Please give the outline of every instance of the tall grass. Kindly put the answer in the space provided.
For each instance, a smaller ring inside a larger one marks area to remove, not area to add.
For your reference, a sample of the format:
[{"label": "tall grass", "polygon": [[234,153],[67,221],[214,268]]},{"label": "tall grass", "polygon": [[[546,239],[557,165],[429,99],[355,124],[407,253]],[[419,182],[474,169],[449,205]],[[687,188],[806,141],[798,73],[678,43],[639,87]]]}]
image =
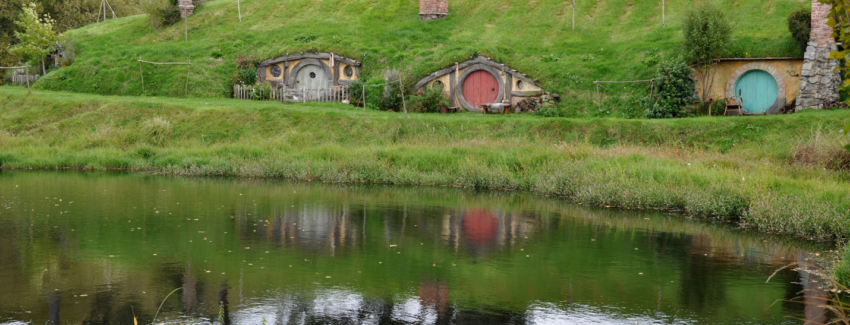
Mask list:
[{"label": "tall grass", "polygon": [[794,158],[800,143],[822,143],[819,133],[810,132],[819,125],[839,125],[846,116],[836,111],[811,112],[786,116],[730,118],[706,117],[684,120],[658,121],[610,119],[546,119],[528,116],[450,115],[397,114],[360,110],[337,104],[290,105],[218,99],[176,99],[113,97],[42,92],[27,97],[21,88],[0,88],[0,165],[5,168],[72,168],[145,170],[184,175],[214,175],[252,177],[277,177],[311,181],[446,186],[533,192],[596,205],[636,208],[665,208],[702,216],[739,220],[743,225],[767,232],[817,238],[841,238],[850,234],[850,187],[846,186],[850,176],[846,170],[826,169],[820,164],[799,163]]}]

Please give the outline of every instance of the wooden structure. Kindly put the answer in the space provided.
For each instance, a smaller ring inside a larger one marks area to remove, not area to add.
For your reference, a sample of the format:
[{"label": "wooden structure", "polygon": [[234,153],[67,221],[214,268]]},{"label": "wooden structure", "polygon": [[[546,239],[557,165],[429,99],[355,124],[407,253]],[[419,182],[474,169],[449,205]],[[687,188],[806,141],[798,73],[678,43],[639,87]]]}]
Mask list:
[{"label": "wooden structure", "polygon": [[741,97],[737,95],[733,95],[732,97],[726,99],[725,104],[724,116],[729,115],[730,113],[739,115],[743,117],[744,111],[741,104],[745,101]]},{"label": "wooden structure", "polygon": [[156,66],[166,66],[183,65],[187,65],[187,74],[185,86],[185,96],[188,96],[188,91],[189,77],[191,69],[192,63],[190,62],[155,62],[145,61],[140,57],[138,61],[140,64],[140,72],[142,89],[142,93],[146,92],[145,91],[144,82],[144,75],[143,64],[148,64]]},{"label": "wooden structure", "polygon": [[477,58],[439,70],[422,79],[415,85],[415,89],[438,86],[443,88],[453,107],[462,107],[468,111],[483,112],[482,104],[504,103],[513,106],[524,99],[544,96],[544,92],[539,82],[530,78],[503,64],[498,63],[482,56],[478,56]]}]

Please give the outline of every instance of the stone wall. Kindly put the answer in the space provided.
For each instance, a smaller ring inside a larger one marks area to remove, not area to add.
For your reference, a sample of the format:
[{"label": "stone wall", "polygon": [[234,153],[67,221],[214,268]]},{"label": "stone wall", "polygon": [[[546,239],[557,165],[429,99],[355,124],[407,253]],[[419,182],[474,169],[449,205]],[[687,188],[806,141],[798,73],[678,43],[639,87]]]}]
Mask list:
[{"label": "stone wall", "polygon": [[420,21],[428,21],[440,19],[445,18],[448,14],[448,0],[420,0]]},{"label": "stone wall", "polygon": [[825,23],[831,6],[819,3],[818,0],[812,0],[812,25],[810,39],[804,57],[804,62],[801,73],[800,92],[795,110],[799,111],[808,108],[822,109],[825,102],[839,99],[838,90],[841,80],[841,76],[833,70],[839,65],[839,61],[828,59],[831,51],[836,49],[835,40],[831,36],[834,30]]}]

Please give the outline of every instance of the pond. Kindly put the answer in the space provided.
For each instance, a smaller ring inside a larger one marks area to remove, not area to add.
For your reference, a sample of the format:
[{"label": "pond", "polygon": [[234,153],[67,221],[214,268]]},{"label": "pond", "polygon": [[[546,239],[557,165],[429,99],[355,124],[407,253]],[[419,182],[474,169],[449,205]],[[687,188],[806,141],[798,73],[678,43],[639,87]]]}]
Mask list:
[{"label": "pond", "polygon": [[824,321],[822,310],[784,301],[818,285],[805,274],[783,269],[767,284],[766,280],[777,269],[830,249],[829,245],[757,234],[726,223],[701,221],[659,211],[596,208],[522,193],[485,192],[441,187],[402,187],[300,183],[277,180],[217,178],[189,178],[138,173],[31,171],[0,171],[0,324],[133,324],[134,314],[141,324],[159,323],[294,324],[729,324],[799,324],[793,317]]}]

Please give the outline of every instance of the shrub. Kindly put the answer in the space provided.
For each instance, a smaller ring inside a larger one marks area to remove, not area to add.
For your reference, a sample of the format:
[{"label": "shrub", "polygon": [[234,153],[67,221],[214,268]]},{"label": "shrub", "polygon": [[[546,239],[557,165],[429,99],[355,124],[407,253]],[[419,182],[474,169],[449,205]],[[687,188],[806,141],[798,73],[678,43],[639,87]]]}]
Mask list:
[{"label": "shrub", "polygon": [[146,0],[142,3],[143,11],[147,14],[151,24],[154,29],[158,29],[172,25],[180,18],[180,11],[176,0]]},{"label": "shrub", "polygon": [[271,89],[270,83],[262,83],[253,87],[249,91],[249,95],[252,100],[266,100],[270,99]]},{"label": "shrub", "polygon": [[385,80],[386,84],[383,90],[382,109],[388,110],[399,111],[403,106],[401,90],[401,85],[399,81],[401,78],[401,73],[397,70],[390,70],[385,72]]},{"label": "shrub", "polygon": [[646,115],[649,118],[674,118],[687,116],[685,108],[690,102],[693,97],[694,91],[693,71],[681,58],[677,58],[663,61],[658,69],[656,79],[656,85],[657,97],[651,107],[647,110]]},{"label": "shrub", "polygon": [[[370,78],[365,83],[365,91],[366,89],[365,99],[367,108],[377,110],[383,107],[382,100],[383,102],[383,93],[386,85],[384,78]],[[364,86],[364,81],[356,81],[350,85],[351,97],[351,102],[353,105],[362,107],[364,98],[363,94]]]},{"label": "shrub", "polygon": [[170,123],[165,118],[159,117],[154,117],[146,121],[142,125],[142,129],[144,133],[149,139],[153,143],[157,145],[163,144],[172,133],[172,127]]},{"label": "shrub", "polygon": [[412,112],[431,113],[439,112],[440,108],[449,106],[449,102],[445,93],[444,92],[444,86],[441,84],[433,84],[428,87],[419,95],[415,95],[411,96],[411,103],[410,107]]},{"label": "shrub", "polygon": [[808,43],[811,29],[811,10],[807,8],[801,8],[790,13],[787,19],[788,28],[801,54],[804,53]]}]

